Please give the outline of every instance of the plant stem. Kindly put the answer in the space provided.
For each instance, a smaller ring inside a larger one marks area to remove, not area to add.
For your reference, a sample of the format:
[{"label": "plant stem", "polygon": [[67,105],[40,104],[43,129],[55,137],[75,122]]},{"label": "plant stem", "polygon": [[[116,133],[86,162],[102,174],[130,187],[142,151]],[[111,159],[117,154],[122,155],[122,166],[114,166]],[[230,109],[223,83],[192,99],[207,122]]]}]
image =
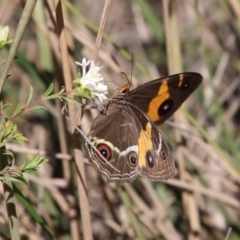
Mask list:
[{"label": "plant stem", "polygon": [[[0,97],[1,95],[2,89],[5,82],[9,73],[9,70],[11,66],[12,62],[15,57],[18,48],[25,30],[33,11],[36,4],[36,0],[28,0],[23,11],[17,28],[15,37],[12,44],[2,73],[0,77]],[[6,203],[7,210],[9,219],[9,226],[11,237],[11,239],[18,240],[20,240],[18,221],[17,217],[16,208],[15,204],[13,191],[12,187],[12,183],[9,181],[4,181],[3,184],[4,196]],[[8,157],[5,155],[1,155],[0,168],[0,170],[4,169],[8,164]],[[6,150],[4,145],[3,149],[1,150]]]}]

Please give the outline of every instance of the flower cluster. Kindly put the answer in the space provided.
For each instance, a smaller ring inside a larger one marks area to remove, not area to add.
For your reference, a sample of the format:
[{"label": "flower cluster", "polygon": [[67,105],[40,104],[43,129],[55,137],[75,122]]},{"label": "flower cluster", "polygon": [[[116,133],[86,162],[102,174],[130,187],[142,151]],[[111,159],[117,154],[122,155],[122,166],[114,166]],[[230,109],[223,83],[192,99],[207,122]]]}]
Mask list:
[{"label": "flower cluster", "polygon": [[95,98],[97,97],[100,103],[102,103],[107,100],[108,87],[107,86],[104,82],[104,80],[102,74],[100,73],[101,67],[97,66],[92,60],[87,61],[84,57],[82,63],[78,62],[76,62],[77,66],[81,66],[81,75],[80,79],[77,79],[78,83],[79,85],[80,83],[80,89],[78,90],[82,91],[83,89],[87,89],[90,93],[90,99]]}]

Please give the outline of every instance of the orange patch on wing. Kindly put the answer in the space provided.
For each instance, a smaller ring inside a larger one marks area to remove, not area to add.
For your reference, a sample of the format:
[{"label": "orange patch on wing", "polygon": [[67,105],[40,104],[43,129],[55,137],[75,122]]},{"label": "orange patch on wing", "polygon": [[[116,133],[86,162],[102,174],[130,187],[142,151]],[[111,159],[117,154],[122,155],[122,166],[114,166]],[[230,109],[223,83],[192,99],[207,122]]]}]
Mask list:
[{"label": "orange patch on wing", "polygon": [[167,82],[168,79],[163,81],[158,92],[158,95],[154,98],[151,101],[149,105],[147,115],[153,122],[161,120],[160,119],[160,117],[158,113],[158,110],[160,106],[165,100],[169,98],[170,94],[169,92],[169,88]]},{"label": "orange patch on wing", "polygon": [[179,79],[178,87],[181,87],[184,79],[184,75],[182,74],[180,74]]},{"label": "orange patch on wing", "polygon": [[145,167],[146,165],[146,155],[147,151],[152,149],[153,148],[152,139],[152,127],[150,123],[147,123],[146,128],[146,130],[142,129],[140,132],[140,135],[138,140],[139,156],[139,166],[141,167]]}]

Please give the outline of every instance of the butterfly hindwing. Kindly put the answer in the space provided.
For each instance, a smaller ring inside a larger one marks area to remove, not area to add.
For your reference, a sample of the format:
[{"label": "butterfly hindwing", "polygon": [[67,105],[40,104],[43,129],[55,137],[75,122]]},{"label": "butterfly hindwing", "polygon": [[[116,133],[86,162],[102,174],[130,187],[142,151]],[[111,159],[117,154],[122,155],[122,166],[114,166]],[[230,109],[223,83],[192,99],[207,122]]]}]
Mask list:
[{"label": "butterfly hindwing", "polygon": [[136,119],[135,120],[140,129],[138,139],[138,146],[139,150],[138,155],[138,161],[139,171],[150,179],[155,181],[164,180],[170,178],[174,175],[175,169],[175,165],[173,160],[168,146],[162,136],[159,130],[153,122],[139,109],[135,107],[131,106],[131,111],[133,115]]},{"label": "butterfly hindwing", "polygon": [[[89,138],[92,143],[105,158],[104,160],[95,150],[90,144],[87,144],[88,151],[92,160],[100,171],[106,175],[109,181],[117,181],[121,182],[134,180],[133,179],[137,176],[138,170],[152,180],[161,180],[169,178],[173,176],[175,168],[170,152],[163,139],[161,134],[154,124],[149,120],[147,116],[137,109],[127,104],[114,104],[109,105],[106,114],[100,113],[94,121],[92,128],[89,134]],[[105,163],[107,159],[109,164]]]},{"label": "butterfly hindwing", "polygon": [[138,129],[131,115],[128,113],[126,108],[122,108],[120,104],[110,104],[108,108],[106,113],[100,113],[95,119],[90,132],[88,136],[93,145],[104,155],[109,164],[107,164],[105,160],[101,158],[98,153],[94,150],[90,144],[87,144],[87,148],[91,159],[100,171],[104,173],[107,177],[109,181],[117,181],[121,182],[133,180],[137,175],[137,162],[134,163],[134,157],[138,155],[138,148],[137,143],[138,133]]}]

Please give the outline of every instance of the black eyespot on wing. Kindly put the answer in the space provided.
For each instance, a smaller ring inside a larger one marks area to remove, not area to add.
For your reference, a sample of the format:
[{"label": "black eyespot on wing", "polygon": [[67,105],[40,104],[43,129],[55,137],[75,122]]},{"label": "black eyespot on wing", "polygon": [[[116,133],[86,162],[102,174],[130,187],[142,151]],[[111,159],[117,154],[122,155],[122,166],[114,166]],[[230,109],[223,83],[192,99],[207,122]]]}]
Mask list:
[{"label": "black eyespot on wing", "polygon": [[158,114],[159,116],[163,116],[169,114],[171,111],[174,105],[174,103],[172,99],[168,99],[164,101],[160,106],[158,110]]},{"label": "black eyespot on wing", "polygon": [[106,159],[108,162],[111,158],[111,150],[107,144],[98,144],[100,145],[96,145],[98,146],[96,147],[98,151],[99,151],[101,155],[98,154],[98,156],[100,159],[100,161],[101,159],[104,163]]},{"label": "black eyespot on wing", "polygon": [[151,168],[155,167],[154,166],[154,159],[150,151],[147,151],[146,155],[146,159],[147,165]]},{"label": "black eyespot on wing", "polygon": [[129,153],[128,158],[129,163],[131,167],[136,167],[138,162],[137,153],[133,151]]}]

